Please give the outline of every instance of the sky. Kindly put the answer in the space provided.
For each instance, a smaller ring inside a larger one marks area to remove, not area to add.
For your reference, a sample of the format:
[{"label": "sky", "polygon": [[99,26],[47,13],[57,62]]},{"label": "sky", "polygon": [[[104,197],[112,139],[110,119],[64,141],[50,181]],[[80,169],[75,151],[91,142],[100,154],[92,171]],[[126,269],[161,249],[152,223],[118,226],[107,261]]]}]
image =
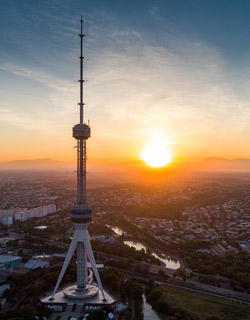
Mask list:
[{"label": "sky", "polygon": [[110,162],[130,161],[139,159],[147,144],[154,140],[161,141],[172,151],[174,161],[198,160],[208,157],[238,158],[243,157],[250,158],[250,1],[215,0],[104,0],[21,0],[0,0],[0,161],[23,159],[52,158],[59,160],[72,161],[76,158],[75,142],[72,136],[72,126],[78,122],[79,114],[79,44],[80,15],[84,17],[84,79],[85,121],[90,120],[92,135],[87,145],[89,161]]}]

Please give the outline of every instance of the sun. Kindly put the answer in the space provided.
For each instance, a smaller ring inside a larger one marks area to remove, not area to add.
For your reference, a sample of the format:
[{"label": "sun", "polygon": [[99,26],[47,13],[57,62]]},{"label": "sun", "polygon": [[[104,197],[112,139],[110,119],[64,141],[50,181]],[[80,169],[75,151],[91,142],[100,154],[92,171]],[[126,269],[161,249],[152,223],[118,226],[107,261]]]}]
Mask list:
[{"label": "sun", "polygon": [[171,162],[172,158],[172,154],[169,148],[163,145],[161,142],[157,141],[151,141],[146,147],[142,153],[141,158],[151,167],[158,168],[163,167],[167,165]]}]

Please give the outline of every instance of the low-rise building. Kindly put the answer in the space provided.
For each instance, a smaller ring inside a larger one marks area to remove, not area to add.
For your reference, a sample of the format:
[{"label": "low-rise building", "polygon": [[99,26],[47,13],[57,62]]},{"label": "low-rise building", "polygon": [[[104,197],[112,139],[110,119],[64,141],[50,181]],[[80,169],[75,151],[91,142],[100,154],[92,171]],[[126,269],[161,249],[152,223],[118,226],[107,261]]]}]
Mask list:
[{"label": "low-rise building", "polygon": [[226,252],[227,254],[227,249],[222,246],[223,245],[218,244],[216,245],[214,245],[211,249],[212,252],[218,255],[225,256]]},{"label": "low-rise building", "polygon": [[18,256],[6,255],[0,255],[0,273],[1,271],[10,270],[14,270],[18,268],[22,259],[22,258]]}]

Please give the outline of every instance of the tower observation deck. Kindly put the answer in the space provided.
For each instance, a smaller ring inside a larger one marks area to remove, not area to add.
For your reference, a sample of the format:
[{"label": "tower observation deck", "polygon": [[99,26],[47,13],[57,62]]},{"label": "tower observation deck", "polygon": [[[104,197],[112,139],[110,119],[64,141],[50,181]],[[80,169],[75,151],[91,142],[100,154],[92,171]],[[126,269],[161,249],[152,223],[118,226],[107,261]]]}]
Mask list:
[{"label": "tower observation deck", "polygon": [[[73,138],[75,138],[77,142],[77,194],[76,201],[71,211],[71,220],[75,228],[75,232],[58,279],[52,295],[42,300],[42,303],[55,305],[57,303],[76,303],[84,300],[89,301],[93,304],[113,304],[115,301],[109,294],[104,291],[102,285],[91,246],[89,233],[87,229],[89,223],[92,219],[92,212],[87,204],[86,197],[86,142],[90,137],[91,131],[89,125],[84,122],[83,84],[84,83],[83,76],[83,40],[84,36],[83,31],[83,19],[81,18],[80,48],[80,100],[79,104],[80,110],[80,116],[79,123],[73,127]],[[62,279],[65,273],[75,251],[77,249],[77,283],[69,286],[62,290],[58,290]],[[93,271],[87,269],[87,257],[93,270]],[[93,281],[93,272],[95,276],[97,283],[96,285]]]}]

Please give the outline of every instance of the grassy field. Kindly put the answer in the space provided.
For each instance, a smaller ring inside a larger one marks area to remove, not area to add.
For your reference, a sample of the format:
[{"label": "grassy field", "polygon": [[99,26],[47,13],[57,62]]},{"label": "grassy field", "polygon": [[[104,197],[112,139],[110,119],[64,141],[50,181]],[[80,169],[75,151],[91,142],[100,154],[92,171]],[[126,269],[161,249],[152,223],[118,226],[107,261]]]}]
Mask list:
[{"label": "grassy field", "polygon": [[213,316],[219,319],[232,320],[250,320],[250,307],[245,304],[235,303],[237,302],[231,302],[228,300],[211,296],[205,294],[194,292],[188,290],[167,285],[165,285],[155,289],[164,292],[164,298],[169,304],[178,305],[184,309],[188,311],[201,320],[206,320]]}]

